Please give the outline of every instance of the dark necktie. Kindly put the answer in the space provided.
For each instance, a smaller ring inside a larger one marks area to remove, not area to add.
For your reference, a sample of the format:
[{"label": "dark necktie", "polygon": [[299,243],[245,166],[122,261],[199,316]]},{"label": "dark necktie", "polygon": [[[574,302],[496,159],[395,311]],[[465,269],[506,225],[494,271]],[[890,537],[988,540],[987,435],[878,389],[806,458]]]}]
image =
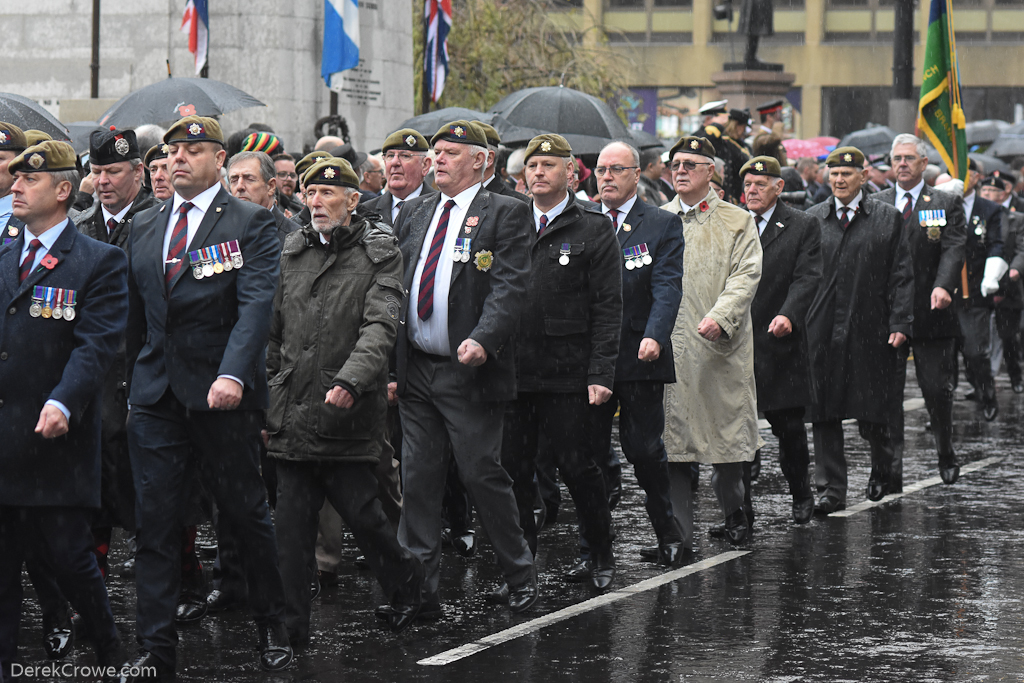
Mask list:
[{"label": "dark necktie", "polygon": [[844,206],[841,210],[841,215],[839,220],[841,225],[844,230],[848,227],[850,223],[850,219],[848,215],[849,208]]},{"label": "dark necktie", "polygon": [[608,214],[612,221],[616,232],[618,231],[619,226],[618,221],[619,211],[616,209],[609,209]]},{"label": "dark necktie", "polygon": [[119,223],[112,217],[107,221],[106,225],[108,232],[107,236],[109,242],[109,239],[113,234]]},{"label": "dark necktie", "polygon": [[173,280],[183,267],[187,237],[187,230],[188,226],[187,217],[188,212],[194,205],[189,202],[184,202],[179,209],[179,216],[171,235],[165,266],[165,282],[169,290]]},{"label": "dark necktie", "polygon": [[538,231],[538,238],[542,236],[546,230],[548,222],[548,218],[546,214],[542,214],[539,219],[539,223],[540,227]]},{"label": "dark necktie", "polygon": [[908,222],[912,214],[913,207],[912,196],[909,192],[904,195],[905,199],[905,203],[902,211],[902,215],[904,223]]},{"label": "dark necktie", "polygon": [[35,256],[37,251],[42,245],[38,239],[32,239],[29,244],[28,252],[20,267],[20,282],[24,282],[30,273],[35,260]]},{"label": "dark necktie", "polygon": [[393,220],[396,219],[402,208],[404,206],[405,200],[399,200],[395,205],[393,215]]},{"label": "dark necktie", "polygon": [[759,215],[755,215],[755,224],[760,235],[763,232],[762,223],[766,222],[763,216],[758,214]]},{"label": "dark necktie", "polygon": [[424,266],[421,274],[417,306],[417,312],[420,319],[426,321],[431,317],[433,310],[433,294],[435,275],[445,240],[449,220],[451,211],[455,204],[454,200],[449,199],[444,206],[432,239]]}]

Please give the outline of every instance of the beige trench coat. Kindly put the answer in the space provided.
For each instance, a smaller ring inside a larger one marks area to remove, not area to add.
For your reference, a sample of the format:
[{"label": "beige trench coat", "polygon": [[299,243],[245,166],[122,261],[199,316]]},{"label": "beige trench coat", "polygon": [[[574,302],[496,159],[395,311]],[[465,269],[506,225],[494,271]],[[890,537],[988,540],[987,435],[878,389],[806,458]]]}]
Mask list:
[{"label": "beige trench coat", "polygon": [[[750,307],[761,276],[762,254],[758,233],[749,212],[720,200],[712,189],[705,198],[707,209],[701,212],[699,205],[683,216],[685,246],[682,302],[672,335],[677,382],[665,386],[666,425],[664,439],[669,461],[676,462],[724,463],[751,461],[759,444],[753,357],[754,352]],[[705,316],[713,319],[725,333],[714,343],[697,334],[698,325]],[[677,197],[661,208],[679,214],[682,208]]]}]

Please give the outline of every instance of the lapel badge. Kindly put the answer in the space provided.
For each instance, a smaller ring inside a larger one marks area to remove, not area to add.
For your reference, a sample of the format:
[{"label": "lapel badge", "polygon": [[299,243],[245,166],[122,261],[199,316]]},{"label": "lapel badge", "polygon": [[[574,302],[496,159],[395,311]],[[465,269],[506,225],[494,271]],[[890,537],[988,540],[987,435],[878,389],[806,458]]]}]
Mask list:
[{"label": "lapel badge", "polygon": [[58,260],[53,255],[48,253],[41,261],[40,265],[51,271],[58,263]]},{"label": "lapel badge", "polygon": [[701,212],[705,212],[709,209],[709,205],[706,201],[702,201],[698,207]]},{"label": "lapel badge", "polygon": [[474,260],[477,269],[482,272],[487,272],[493,266],[493,252],[484,250],[477,253]]},{"label": "lapel badge", "polygon": [[931,226],[927,228],[927,237],[929,241],[936,242],[940,240],[941,236],[941,231],[940,227],[936,226]]},{"label": "lapel badge", "polygon": [[476,227],[479,223],[479,216],[471,216],[467,217],[465,223],[467,227]]},{"label": "lapel badge", "polygon": [[222,209],[221,207],[217,207],[215,211],[218,213],[219,213],[223,210]]},{"label": "lapel badge", "polygon": [[626,223],[625,222],[622,226],[622,230],[626,232],[630,232],[632,228],[630,224]]},{"label": "lapel badge", "polygon": [[782,228],[784,228],[785,227],[783,223],[781,222],[776,222],[777,227]]},{"label": "lapel badge", "polygon": [[924,194],[923,199],[925,202],[931,202],[932,200],[931,196],[927,195],[925,195]]},{"label": "lapel badge", "polygon": [[11,224],[8,228],[8,233],[10,237],[17,237],[19,233],[19,231],[17,227]]}]

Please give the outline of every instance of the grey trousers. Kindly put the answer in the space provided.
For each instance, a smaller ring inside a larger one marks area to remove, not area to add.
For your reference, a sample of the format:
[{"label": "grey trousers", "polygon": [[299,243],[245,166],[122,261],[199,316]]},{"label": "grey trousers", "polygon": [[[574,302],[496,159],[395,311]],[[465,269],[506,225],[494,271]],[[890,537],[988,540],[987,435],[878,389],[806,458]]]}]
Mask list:
[{"label": "grey trousers", "polygon": [[[843,428],[841,420],[813,423],[813,435],[815,450],[814,482],[819,493],[826,493],[845,503],[847,499],[848,479],[847,461],[845,457]],[[894,451],[890,428],[887,424],[858,420],[858,427],[861,437],[868,441],[870,446],[872,467],[870,478],[874,480],[891,482]]]},{"label": "grey trousers", "polygon": [[437,602],[441,551],[441,509],[450,452],[456,461],[460,478],[468,491],[508,584],[518,586],[530,580],[533,574],[533,558],[520,527],[517,504],[512,490],[512,480],[500,463],[505,402],[470,401],[464,394],[452,362],[413,352],[409,360],[406,392],[399,400],[403,428],[402,473],[404,500],[398,535],[399,541],[423,562],[426,570],[423,598],[425,602]]},{"label": "grey trousers", "polygon": [[[693,508],[693,494],[691,486],[692,468],[690,462],[670,462],[668,466],[672,510],[682,529],[682,548],[692,550],[694,521]],[[744,483],[744,462],[733,463],[713,464],[712,487],[720,504],[724,518],[744,506],[746,491]]]}]

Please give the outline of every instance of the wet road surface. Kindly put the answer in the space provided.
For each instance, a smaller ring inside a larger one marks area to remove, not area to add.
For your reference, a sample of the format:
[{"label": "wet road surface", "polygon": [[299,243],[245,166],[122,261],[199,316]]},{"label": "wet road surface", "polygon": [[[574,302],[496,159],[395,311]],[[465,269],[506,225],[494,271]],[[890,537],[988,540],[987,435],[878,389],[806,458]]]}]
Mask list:
[{"label": "wet road surface", "polygon": [[[869,454],[853,423],[845,428],[850,463],[850,514],[796,526],[791,522],[789,492],[777,464],[777,442],[767,429],[761,478],[753,485],[756,516],[754,540],[738,548],[707,537],[706,529],[721,519],[705,468],[696,507],[696,563],[669,572],[639,559],[639,549],[655,542],[631,468],[626,465],[623,500],[614,512],[618,572],[612,592],[597,600],[589,586],[565,582],[560,576],[576,557],[576,531],[571,501],[565,490],[558,524],[542,531],[538,564],[541,600],[520,617],[483,602],[483,595],[501,580],[483,533],[477,530],[481,553],[465,560],[446,547],[442,562],[441,594],[446,619],[393,636],[373,618],[373,608],[385,600],[371,572],[344,567],[338,587],[326,588],[313,605],[313,643],[284,674],[266,675],[257,668],[255,630],[246,612],[211,615],[194,627],[180,629],[178,680],[183,682],[388,681],[525,682],[574,681],[766,681],[781,683],[809,681],[1024,681],[1024,485],[1020,480],[1024,403],[1001,377],[998,382],[1000,415],[986,424],[977,404],[958,400],[954,408],[955,442],[960,459],[978,466],[951,488],[938,483],[934,445],[922,408],[906,412],[905,496],[858,510],[869,474]],[[134,579],[115,575],[108,580],[114,612],[127,646],[134,643]],[[23,662],[43,663],[38,608],[28,587],[21,637]],[[68,661],[86,665],[94,660],[89,646],[80,644]],[[913,407],[921,394],[911,377],[906,392]],[[116,545],[111,563],[123,560],[123,546]],[[350,557],[360,553],[350,541]]]}]

